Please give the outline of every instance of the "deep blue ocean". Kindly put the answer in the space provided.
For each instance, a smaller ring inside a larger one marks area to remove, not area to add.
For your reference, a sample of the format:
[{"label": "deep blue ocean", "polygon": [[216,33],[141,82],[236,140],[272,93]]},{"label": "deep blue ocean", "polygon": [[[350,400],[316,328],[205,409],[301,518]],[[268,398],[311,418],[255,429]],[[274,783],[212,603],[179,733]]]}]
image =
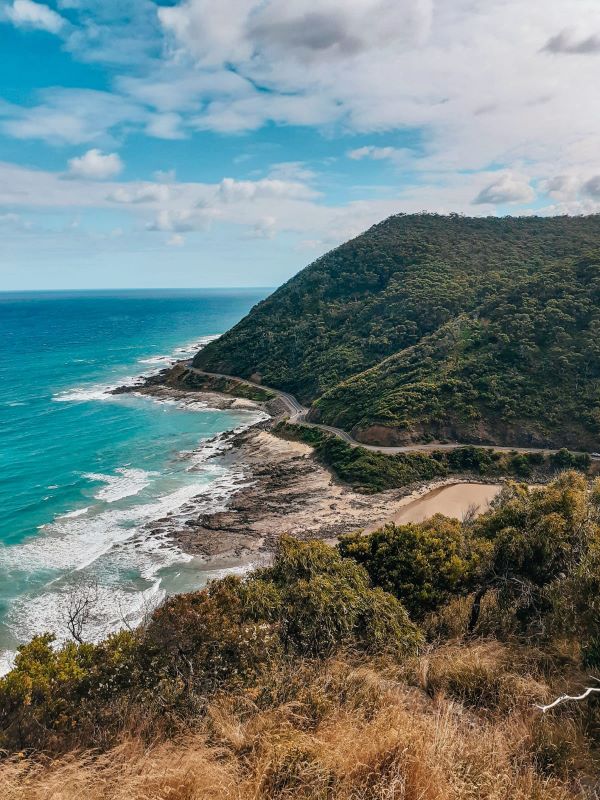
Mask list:
[{"label": "deep blue ocean", "polygon": [[220,508],[243,476],[220,460],[206,457],[220,448],[218,434],[256,421],[255,411],[221,411],[107,393],[109,388],[161,368],[176,358],[188,357],[211,338],[233,326],[268,290],[142,291],[50,293],[0,293],[0,668],[6,666],[16,645],[45,630],[55,630],[60,638],[66,634],[65,609],[74,587],[94,586],[95,610],[88,635],[96,638],[141,614],[153,598],[206,580],[166,536],[149,533],[145,525],[166,515],[182,520],[192,507]]}]

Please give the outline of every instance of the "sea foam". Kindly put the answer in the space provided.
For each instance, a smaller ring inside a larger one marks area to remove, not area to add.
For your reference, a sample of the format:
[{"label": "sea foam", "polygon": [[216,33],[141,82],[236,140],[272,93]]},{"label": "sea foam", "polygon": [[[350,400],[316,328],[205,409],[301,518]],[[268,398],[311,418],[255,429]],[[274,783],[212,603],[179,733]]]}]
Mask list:
[{"label": "sea foam", "polygon": [[138,363],[156,367],[152,370],[146,371],[142,374],[126,376],[113,383],[102,383],[75,387],[58,392],[51,398],[56,402],[82,402],[114,400],[119,397],[113,394],[115,389],[126,386],[132,388],[143,385],[146,378],[157,374],[163,369],[173,365],[178,361],[191,357],[211,341],[219,338],[219,334],[203,336],[181,347],[176,348],[172,353],[150,356],[140,359]]},{"label": "sea foam", "polygon": [[156,472],[149,472],[142,469],[128,468],[118,468],[115,475],[107,475],[99,473],[85,473],[84,477],[91,481],[102,482],[106,485],[96,492],[94,496],[96,499],[111,503],[124,498],[136,495],[150,484],[152,477],[160,474]]}]

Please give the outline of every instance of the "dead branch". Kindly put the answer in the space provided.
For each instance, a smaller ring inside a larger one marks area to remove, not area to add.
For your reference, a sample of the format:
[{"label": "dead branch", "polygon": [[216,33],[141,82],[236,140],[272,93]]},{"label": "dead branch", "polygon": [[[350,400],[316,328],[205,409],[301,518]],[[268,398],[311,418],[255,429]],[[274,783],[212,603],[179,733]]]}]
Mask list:
[{"label": "dead branch", "polygon": [[[535,707],[544,713],[564,702],[571,701],[578,702],[583,700],[593,693],[600,692],[600,687],[587,687],[583,693],[579,695],[570,695],[566,694],[559,697],[551,703],[547,705],[542,705],[536,704]],[[600,679],[592,678],[596,681]]]}]

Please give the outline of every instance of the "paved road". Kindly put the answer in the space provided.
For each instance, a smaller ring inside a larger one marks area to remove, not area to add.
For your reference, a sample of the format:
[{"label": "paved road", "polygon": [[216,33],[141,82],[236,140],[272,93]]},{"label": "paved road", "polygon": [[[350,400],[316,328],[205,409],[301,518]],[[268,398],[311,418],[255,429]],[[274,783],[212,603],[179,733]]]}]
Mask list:
[{"label": "paved road", "polygon": [[[406,446],[382,446],[365,444],[355,440],[347,431],[331,426],[307,421],[308,409],[304,406],[291,394],[261,384],[259,387],[271,392],[282,400],[288,408],[289,413],[288,418],[290,423],[299,424],[328,432],[340,438],[353,447],[361,447],[368,450],[390,454],[413,452],[425,452],[457,449],[469,445],[464,443],[436,444],[414,444]],[[497,446],[493,445],[493,450],[501,452],[537,453],[548,454],[559,452],[552,449]],[[186,362],[191,371],[201,375],[236,381],[256,388],[258,384],[230,375],[206,372],[192,367],[190,362]]]}]

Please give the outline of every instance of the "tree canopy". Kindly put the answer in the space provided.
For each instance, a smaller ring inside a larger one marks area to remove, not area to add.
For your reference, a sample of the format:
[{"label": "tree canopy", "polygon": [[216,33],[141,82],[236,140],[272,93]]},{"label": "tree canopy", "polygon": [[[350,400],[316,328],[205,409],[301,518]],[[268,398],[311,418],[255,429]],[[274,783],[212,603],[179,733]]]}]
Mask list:
[{"label": "tree canopy", "polygon": [[600,361],[598,295],[600,288],[600,260],[594,250],[600,243],[600,217],[467,218],[457,215],[395,215],[320,258],[255,307],[238,325],[196,355],[194,365],[204,370],[236,375],[295,393],[303,402],[314,402],[313,417],[352,430],[367,442],[408,442],[429,437],[462,437],[473,442],[520,444],[594,445],[600,432]]}]

